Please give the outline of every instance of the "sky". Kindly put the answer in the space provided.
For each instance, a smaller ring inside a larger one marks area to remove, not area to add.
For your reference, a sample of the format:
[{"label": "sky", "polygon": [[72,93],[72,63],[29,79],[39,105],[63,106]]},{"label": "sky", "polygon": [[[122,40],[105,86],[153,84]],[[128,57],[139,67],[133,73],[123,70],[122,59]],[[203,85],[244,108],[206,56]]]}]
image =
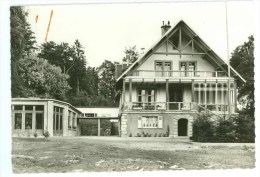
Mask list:
[{"label": "sky", "polygon": [[[140,52],[142,48],[149,49],[161,36],[161,29],[162,21],[170,21],[172,26],[183,19],[222,59],[227,60],[227,44],[225,2],[169,2],[167,3],[150,3],[94,4],[66,5],[25,6],[29,13],[28,19],[32,29],[35,33],[38,45],[44,42],[51,10],[54,10],[47,41],[55,41],[56,43],[65,42],[72,44],[77,38],[85,48],[85,52],[89,66],[96,67],[100,65],[105,59],[108,60],[121,62],[124,55],[125,47],[136,46]],[[248,36],[254,34],[254,5],[252,1],[232,1],[227,3],[228,30],[229,48],[229,55],[237,46],[242,44],[247,40]],[[38,14],[38,20],[36,24],[35,19]]]}]

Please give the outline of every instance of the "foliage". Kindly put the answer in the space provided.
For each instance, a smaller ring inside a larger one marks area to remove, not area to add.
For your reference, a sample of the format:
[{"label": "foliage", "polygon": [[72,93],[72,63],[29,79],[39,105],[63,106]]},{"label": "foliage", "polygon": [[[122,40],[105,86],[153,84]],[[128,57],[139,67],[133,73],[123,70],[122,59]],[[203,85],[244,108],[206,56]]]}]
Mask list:
[{"label": "foliage", "polygon": [[236,136],[238,141],[242,143],[254,143],[255,141],[255,126],[254,121],[255,123],[254,117],[250,116],[246,114],[240,113],[241,114],[234,119],[236,127],[235,126],[235,130]]},{"label": "foliage", "polygon": [[110,101],[111,105],[113,105],[115,104],[116,92],[116,87],[115,70],[115,66],[111,61],[105,60],[102,64],[98,69],[100,78],[99,81],[99,86],[98,84],[99,90],[99,95],[103,96],[104,97]]},{"label": "foliage", "polygon": [[254,109],[255,111],[254,105],[255,101],[254,96],[254,38],[251,34],[251,36],[249,36],[248,41],[244,42],[244,44],[239,46],[233,51],[232,56],[230,62],[231,66],[246,80],[246,84],[242,83],[239,79],[237,84],[238,88],[238,95],[239,103],[243,105],[245,110],[249,115],[254,116]]},{"label": "foliage", "polygon": [[128,59],[129,61],[129,63],[133,63],[137,60],[139,56],[139,52],[137,51],[136,46],[131,47],[125,48],[125,51],[124,52],[126,56],[123,58],[123,62],[127,62]]},{"label": "foliage", "polygon": [[50,135],[49,131],[45,130],[47,131],[44,131],[43,135],[45,138],[46,140]]},{"label": "foliage", "polygon": [[23,7],[19,6],[14,6],[10,7],[10,27],[11,49],[11,89],[12,97],[23,97],[24,95],[24,85],[23,81],[20,77],[20,73],[16,69],[19,68],[19,60],[26,55],[30,53],[35,49],[34,44],[36,43],[34,39],[35,38],[32,31],[30,29],[30,25],[27,23],[26,18],[28,14],[24,9]]},{"label": "foliage", "polygon": [[87,86],[84,81],[87,78],[86,73],[86,58],[84,54],[84,49],[79,40],[75,40],[74,44],[75,45],[71,46],[67,43],[61,42],[63,43],[57,44],[53,41],[43,43],[41,46],[41,51],[38,55],[38,56],[47,60],[52,64],[57,66],[61,68],[63,72],[64,73],[68,74],[70,76],[68,82],[72,89],[71,90],[74,94],[72,95],[79,95],[79,90],[84,90],[88,87]]},{"label": "foliage", "polygon": [[193,125],[193,135],[192,139],[195,141],[204,142],[212,142],[214,139],[214,131],[215,127],[214,122],[210,120],[210,116],[206,114],[201,114],[194,120]]},{"label": "foliage", "polygon": [[38,135],[38,134],[36,132],[33,134],[36,139]]},{"label": "foliage", "polygon": [[54,98],[61,100],[64,100],[66,92],[70,89],[69,85],[67,83],[66,79],[68,76],[62,73],[60,68],[52,65],[47,62],[49,61],[39,58],[34,57],[30,56],[32,57],[24,58],[20,59],[20,64],[19,73],[21,73],[20,77],[24,82],[26,84],[25,91],[26,89],[25,96],[29,97]]},{"label": "foliage", "polygon": [[220,142],[235,142],[236,140],[235,130],[235,126],[233,118],[230,117],[226,119],[219,119],[217,123],[217,125],[215,131],[215,141]]}]

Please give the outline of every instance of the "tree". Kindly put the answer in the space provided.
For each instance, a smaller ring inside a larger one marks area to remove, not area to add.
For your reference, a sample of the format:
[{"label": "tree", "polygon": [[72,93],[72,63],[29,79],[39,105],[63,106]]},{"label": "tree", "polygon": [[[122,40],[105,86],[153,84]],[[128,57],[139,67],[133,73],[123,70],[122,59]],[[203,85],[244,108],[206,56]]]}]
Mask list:
[{"label": "tree", "polygon": [[127,62],[128,59],[129,61],[129,63],[134,63],[139,57],[139,53],[136,48],[136,46],[131,47],[125,48],[124,54],[125,52],[126,56],[123,58],[123,62]]},{"label": "tree", "polygon": [[83,46],[80,44],[79,40],[76,40],[73,46],[71,46],[67,43],[61,42],[63,43],[57,44],[53,41],[43,43],[41,46],[41,51],[38,55],[38,56],[47,60],[52,64],[58,66],[64,71],[62,72],[68,74],[70,77],[68,82],[71,87],[70,95],[79,95],[79,91],[81,90],[85,90],[87,86],[84,82],[86,78],[86,59]]},{"label": "tree", "polygon": [[30,26],[27,22],[26,18],[28,14],[24,9],[23,7],[19,6],[14,6],[10,7],[10,24],[11,46],[11,89],[12,97],[23,97],[25,93],[24,92],[24,84],[21,78],[20,77],[20,73],[18,73],[17,68],[19,68],[19,60],[23,57],[30,54],[35,47],[34,46],[36,42],[35,40],[34,33],[31,31]]},{"label": "tree", "polygon": [[244,42],[244,44],[239,46],[232,52],[232,56],[230,62],[231,66],[239,73],[240,73],[242,77],[246,80],[245,84],[240,81],[238,81],[238,99],[240,103],[244,106],[244,111],[246,111],[249,115],[254,116],[254,112],[255,108],[254,105],[255,101],[254,96],[254,38],[251,34],[251,36],[249,36],[248,41]]},{"label": "tree", "polygon": [[20,77],[24,82],[26,86],[25,89],[25,96],[28,97],[52,98],[63,100],[65,99],[66,94],[70,88],[67,82],[68,75],[64,74],[59,67],[49,64],[47,60],[30,56],[31,57],[22,58],[20,61],[19,73],[21,73]]},{"label": "tree", "polygon": [[98,84],[99,90],[99,95],[103,96],[103,97],[108,99],[111,103],[111,105],[113,105],[117,102],[115,101],[116,95],[116,87],[115,70],[115,66],[111,61],[105,60],[98,69],[99,73],[99,86]]}]

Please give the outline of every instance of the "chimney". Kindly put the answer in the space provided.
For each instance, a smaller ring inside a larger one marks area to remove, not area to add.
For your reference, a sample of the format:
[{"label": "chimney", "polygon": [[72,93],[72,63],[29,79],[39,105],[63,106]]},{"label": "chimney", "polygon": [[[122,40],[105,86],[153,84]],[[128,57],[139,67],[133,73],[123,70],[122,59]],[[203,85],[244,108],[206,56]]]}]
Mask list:
[{"label": "chimney", "polygon": [[163,20],[163,25],[161,26],[162,36],[171,28],[169,20],[167,24],[166,23],[165,25]]}]

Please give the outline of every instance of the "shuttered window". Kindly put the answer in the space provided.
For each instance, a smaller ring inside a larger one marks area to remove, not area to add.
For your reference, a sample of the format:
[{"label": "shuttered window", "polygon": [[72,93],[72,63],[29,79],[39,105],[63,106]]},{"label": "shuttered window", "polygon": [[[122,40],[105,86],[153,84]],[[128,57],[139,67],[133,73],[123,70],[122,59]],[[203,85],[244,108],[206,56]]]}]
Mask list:
[{"label": "shuttered window", "polygon": [[162,116],[138,116],[138,128],[162,128]]}]

